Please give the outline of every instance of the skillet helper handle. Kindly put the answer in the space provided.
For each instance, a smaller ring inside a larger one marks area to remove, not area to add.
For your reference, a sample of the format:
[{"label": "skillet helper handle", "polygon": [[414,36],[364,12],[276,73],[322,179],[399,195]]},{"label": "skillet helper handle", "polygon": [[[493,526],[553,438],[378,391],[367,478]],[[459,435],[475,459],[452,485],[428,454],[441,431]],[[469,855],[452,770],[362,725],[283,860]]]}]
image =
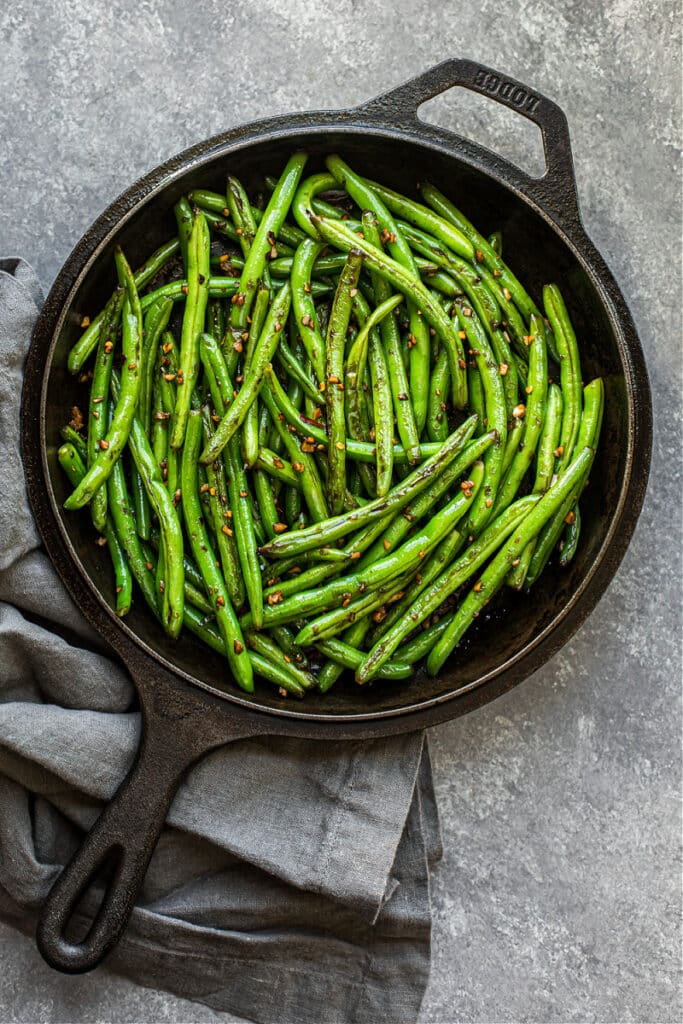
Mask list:
[{"label": "skillet helper handle", "polygon": [[[117,943],[129,919],[173,797],[185,770],[204,753],[220,744],[219,738],[197,735],[194,715],[188,722],[153,715],[146,716],[145,732],[135,764],[112,800],[104,809],[81,846],[55,883],[43,908],[36,937],[39,950],[50,966],[65,973],[83,973],[96,967]],[[78,942],[67,938],[67,929],[82,897],[104,864],[114,868],[106,883],[102,901],[86,936]]]},{"label": "skillet helper handle", "polygon": [[[571,222],[581,224],[573,162],[567,119],[560,107],[550,99],[507,75],[468,59],[451,58],[391,91],[370,101],[359,108],[363,113],[377,116],[408,128],[425,125],[418,117],[418,109],[425,102],[454,87],[463,87],[480,94],[505,106],[535,123],[541,131],[547,172],[540,178],[534,178],[496,156],[496,164],[504,164],[516,176],[521,175],[525,192],[541,206],[550,210],[563,225]],[[481,153],[487,152],[484,148],[469,142],[467,146]]]}]

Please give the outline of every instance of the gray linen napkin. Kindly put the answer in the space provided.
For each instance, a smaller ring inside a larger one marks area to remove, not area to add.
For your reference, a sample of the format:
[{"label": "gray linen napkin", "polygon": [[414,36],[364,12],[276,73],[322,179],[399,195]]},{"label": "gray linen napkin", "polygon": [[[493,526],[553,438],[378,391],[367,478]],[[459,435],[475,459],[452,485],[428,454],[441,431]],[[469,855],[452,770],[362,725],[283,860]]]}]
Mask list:
[{"label": "gray linen napkin", "polygon": [[[310,1024],[415,1021],[428,977],[430,953],[429,868],[442,855],[428,753],[423,733],[377,741],[325,743],[279,738],[238,740],[208,755],[180,786],[128,930],[108,965],[144,985],[162,988],[259,1022]],[[26,497],[19,439],[19,409],[23,362],[42,295],[32,268],[22,260],[0,260],[0,501],[0,915],[29,932],[51,884],[131,765],[141,727],[130,679],[72,603],[39,542]]]}]

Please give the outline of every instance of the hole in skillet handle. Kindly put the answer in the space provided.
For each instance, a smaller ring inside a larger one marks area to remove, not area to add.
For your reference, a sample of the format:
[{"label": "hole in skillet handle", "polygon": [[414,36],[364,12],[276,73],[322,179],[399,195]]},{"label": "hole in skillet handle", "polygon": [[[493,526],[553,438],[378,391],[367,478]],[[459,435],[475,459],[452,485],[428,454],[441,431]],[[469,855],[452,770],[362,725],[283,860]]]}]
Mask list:
[{"label": "hole in skillet handle", "polygon": [[[96,967],[116,945],[128,922],[171,803],[184,772],[202,756],[226,741],[224,722],[208,714],[204,699],[194,694],[175,704],[176,690],[172,678],[158,673],[151,674],[149,686],[153,697],[156,692],[155,681],[163,683],[162,697],[143,704],[143,739],[137,759],[111,801],[104,809],[79,848],[56,881],[44,904],[36,936],[39,952],[50,966],[65,973],[84,973]],[[234,728],[231,736],[242,735],[242,728]],[[142,698],[143,684],[138,676],[137,685]]]},{"label": "hole in skillet handle", "polygon": [[[405,128],[409,132],[418,127],[423,135],[426,126],[442,140],[455,139],[464,155],[485,168],[492,163],[499,174],[502,170],[512,185],[517,183],[522,190],[564,228],[582,229],[567,120],[562,110],[551,100],[520,82],[493,69],[464,58],[452,58],[430,69],[393,90],[357,107],[359,113]],[[418,117],[418,110],[425,103],[456,87],[464,88],[499,103],[534,123],[540,130],[545,161],[545,173],[540,177],[534,177],[487,149],[447,129],[434,127]]]},{"label": "hole in skillet handle", "polygon": [[539,180],[547,172],[541,130],[532,121],[518,117],[506,107],[490,102],[489,98],[458,86],[448,92],[425,102],[419,109],[419,117],[431,126],[464,136],[475,144],[493,151],[531,177]]}]

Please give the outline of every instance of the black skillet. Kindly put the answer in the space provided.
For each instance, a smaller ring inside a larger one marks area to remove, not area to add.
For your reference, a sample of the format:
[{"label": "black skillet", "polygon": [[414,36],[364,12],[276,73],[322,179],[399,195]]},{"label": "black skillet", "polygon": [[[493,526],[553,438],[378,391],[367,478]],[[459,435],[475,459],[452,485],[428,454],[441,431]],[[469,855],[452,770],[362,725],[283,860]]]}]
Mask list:
[{"label": "black skillet", "polygon": [[[184,771],[203,754],[235,736],[279,734],[332,739],[375,737],[423,728],[469,712],[504,693],[546,662],[571,636],[593,608],[616,571],[634,529],[643,500],[651,450],[651,401],[643,354],[623,295],[581,225],[566,118],[554,103],[508,77],[467,60],[452,59],[392,91],[353,110],[285,115],[236,128],[193,147],[132,185],[89,229],[59,273],[36,326],[26,368],[22,412],[23,450],[31,504],[47,551],[77,604],[126,665],[136,685],[143,714],[143,740],[132,770],[52,889],[38,929],[38,946],[47,963],[69,973],[94,968],[117,942],[127,922],[169,806]],[[323,154],[339,150],[359,171],[410,194],[419,180],[430,179],[457,202],[484,233],[502,228],[508,261],[537,299],[544,281],[560,282],[581,341],[584,376],[606,378],[606,410],[602,444],[583,503],[583,530],[580,548],[569,570],[545,573],[530,595],[506,595],[435,680],[418,671],[412,680],[359,690],[349,679],[323,697],[286,701],[264,685],[250,698],[229,683],[224,662],[187,634],[172,647],[144,607],[135,607],[123,622],[116,618],[107,556],[95,545],[87,513],[63,515],[66,486],[55,459],[66,411],[84,398],[82,387],[66,370],[66,354],[80,332],[81,319],[101,309],[114,284],[112,248],[120,242],[134,266],[175,232],[172,207],[181,194],[198,185],[222,191],[228,169],[254,189],[267,173],[276,174],[296,148],[311,152],[308,174],[321,165]],[[419,105],[454,86],[463,86],[494,99],[536,123],[542,132],[547,169],[542,179],[532,178],[496,155],[448,131],[423,123],[417,116]],[[106,861],[111,869],[101,908],[83,941],[68,939],[66,929],[80,898]]]}]

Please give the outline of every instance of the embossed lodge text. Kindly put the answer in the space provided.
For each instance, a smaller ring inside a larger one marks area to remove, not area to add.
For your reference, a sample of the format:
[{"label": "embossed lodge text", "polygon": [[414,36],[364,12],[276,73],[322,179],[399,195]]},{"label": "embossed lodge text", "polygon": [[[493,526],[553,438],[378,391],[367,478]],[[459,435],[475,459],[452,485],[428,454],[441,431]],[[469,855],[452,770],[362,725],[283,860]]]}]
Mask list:
[{"label": "embossed lodge text", "polygon": [[540,103],[540,98],[518,84],[501,79],[499,76],[484,69],[480,69],[475,76],[475,86],[490,94],[507,100],[518,108],[530,113],[535,113]]}]

